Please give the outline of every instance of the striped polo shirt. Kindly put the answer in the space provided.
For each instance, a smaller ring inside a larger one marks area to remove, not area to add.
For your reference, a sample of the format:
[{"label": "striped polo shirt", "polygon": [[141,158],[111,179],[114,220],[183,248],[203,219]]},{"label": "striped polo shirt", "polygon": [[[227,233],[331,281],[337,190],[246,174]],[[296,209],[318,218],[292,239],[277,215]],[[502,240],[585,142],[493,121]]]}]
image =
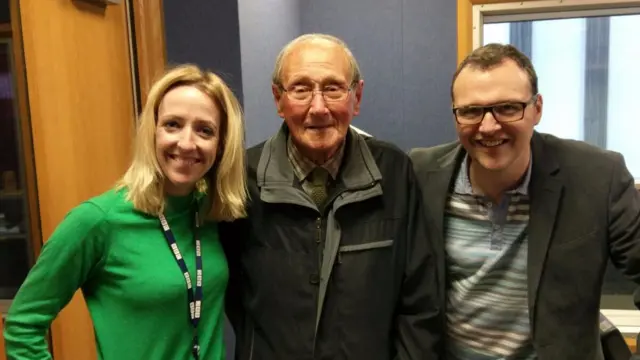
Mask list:
[{"label": "striped polo shirt", "polygon": [[447,290],[447,329],[448,335],[447,360],[458,360],[537,359],[530,337],[527,290],[527,228],[529,216],[528,186],[531,174],[531,163],[522,183],[516,189],[505,192],[500,204],[495,204],[487,198],[473,193],[468,174],[469,160],[468,154],[458,171],[453,190],[448,196],[445,213],[446,246],[449,284]]}]

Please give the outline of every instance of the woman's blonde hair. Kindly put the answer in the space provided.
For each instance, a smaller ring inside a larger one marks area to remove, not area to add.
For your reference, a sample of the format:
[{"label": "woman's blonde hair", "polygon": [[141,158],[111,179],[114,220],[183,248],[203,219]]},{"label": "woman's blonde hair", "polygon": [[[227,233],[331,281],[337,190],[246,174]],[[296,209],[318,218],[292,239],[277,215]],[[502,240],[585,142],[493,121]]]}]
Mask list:
[{"label": "woman's blonde hair", "polygon": [[221,113],[220,138],[216,159],[211,169],[197,184],[197,191],[206,193],[208,217],[217,221],[230,221],[246,216],[246,208],[247,193],[245,177],[244,142],[244,127],[241,106],[231,90],[217,75],[190,64],[184,64],[176,67],[166,72],[150,89],[146,103],[140,116],[132,162],[122,179],[118,183],[117,188],[127,188],[127,200],[132,202],[136,209],[149,214],[158,215],[164,211],[165,204],[164,187],[165,176],[160,167],[156,154],[155,138],[158,108],[163,98],[171,89],[181,86],[193,86],[209,96],[219,108]]}]

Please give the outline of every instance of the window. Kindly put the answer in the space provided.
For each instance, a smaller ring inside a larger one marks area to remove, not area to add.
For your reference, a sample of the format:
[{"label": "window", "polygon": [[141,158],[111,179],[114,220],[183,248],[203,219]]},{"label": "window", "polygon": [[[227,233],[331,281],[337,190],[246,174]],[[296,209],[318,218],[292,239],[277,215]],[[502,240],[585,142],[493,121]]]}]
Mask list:
[{"label": "window", "polygon": [[497,42],[513,44],[530,56],[538,73],[540,91],[545,101],[543,119],[538,127],[538,131],[551,133],[559,137],[582,140],[598,146],[622,153],[633,176],[640,181],[640,153],[637,149],[637,135],[640,131],[640,123],[633,105],[640,95],[640,66],[632,63],[640,57],[640,44],[636,34],[640,34],[640,15],[620,15],[614,16],[492,23],[484,25],[483,43]]},{"label": "window", "polygon": [[[563,138],[582,140],[597,146],[622,153],[633,176],[640,184],[640,154],[637,137],[640,132],[640,120],[636,107],[640,97],[640,66],[636,63],[640,55],[640,1],[607,0],[598,2],[589,0],[537,1],[474,6],[474,46],[495,42],[513,44],[530,57],[538,74],[540,92],[544,98],[544,108],[541,122],[536,131],[550,133]],[[631,297],[636,285],[627,280],[609,265],[603,288],[602,308],[619,309],[635,309]]]}]

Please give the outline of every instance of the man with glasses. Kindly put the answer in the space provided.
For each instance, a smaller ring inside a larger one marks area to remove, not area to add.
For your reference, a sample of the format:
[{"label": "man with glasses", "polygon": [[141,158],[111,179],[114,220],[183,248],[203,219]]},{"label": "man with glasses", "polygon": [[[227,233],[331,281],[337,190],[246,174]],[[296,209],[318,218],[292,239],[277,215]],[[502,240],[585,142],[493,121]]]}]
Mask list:
[{"label": "man with glasses", "polygon": [[237,354],[240,359],[352,359],[356,360],[439,359],[440,338],[444,323],[441,311],[443,295],[442,250],[427,239],[420,193],[409,157],[395,146],[360,134],[350,128],[351,120],[359,113],[364,84],[356,60],[344,42],[332,36],[320,34],[306,34],[286,45],[277,58],[272,80],[272,91],[278,113],[284,120],[280,130],[267,141],[248,150],[248,186],[251,198],[247,219],[225,227],[230,234],[224,235],[231,273],[228,294],[229,315],[237,334]]},{"label": "man with glasses", "polygon": [[562,139],[534,131],[542,116],[543,100],[538,91],[537,75],[529,59],[511,45],[490,44],[475,50],[459,66],[453,78],[451,93],[458,141],[432,148],[414,149],[411,155],[427,206],[427,221],[433,222],[446,253],[447,283],[446,303],[447,359],[546,359],[580,360],[603,359],[599,335],[599,304],[604,273],[609,258],[633,281],[640,282],[640,199],[621,155],[576,141]]}]

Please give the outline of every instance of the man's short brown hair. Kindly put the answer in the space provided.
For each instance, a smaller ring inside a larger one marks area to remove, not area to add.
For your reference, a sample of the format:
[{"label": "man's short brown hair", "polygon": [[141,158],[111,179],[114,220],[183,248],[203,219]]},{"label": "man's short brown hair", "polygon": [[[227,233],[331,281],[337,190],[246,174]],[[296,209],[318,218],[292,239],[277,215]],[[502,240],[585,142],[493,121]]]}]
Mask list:
[{"label": "man's short brown hair", "polygon": [[456,80],[462,70],[468,67],[484,71],[489,70],[499,65],[503,64],[505,60],[513,60],[522,70],[526,72],[530,82],[532,95],[538,94],[538,80],[537,75],[530,59],[522,52],[512,45],[506,44],[491,43],[476,49],[471,53],[461,62],[453,76],[451,84],[451,95],[452,103],[454,99],[453,87]]}]

